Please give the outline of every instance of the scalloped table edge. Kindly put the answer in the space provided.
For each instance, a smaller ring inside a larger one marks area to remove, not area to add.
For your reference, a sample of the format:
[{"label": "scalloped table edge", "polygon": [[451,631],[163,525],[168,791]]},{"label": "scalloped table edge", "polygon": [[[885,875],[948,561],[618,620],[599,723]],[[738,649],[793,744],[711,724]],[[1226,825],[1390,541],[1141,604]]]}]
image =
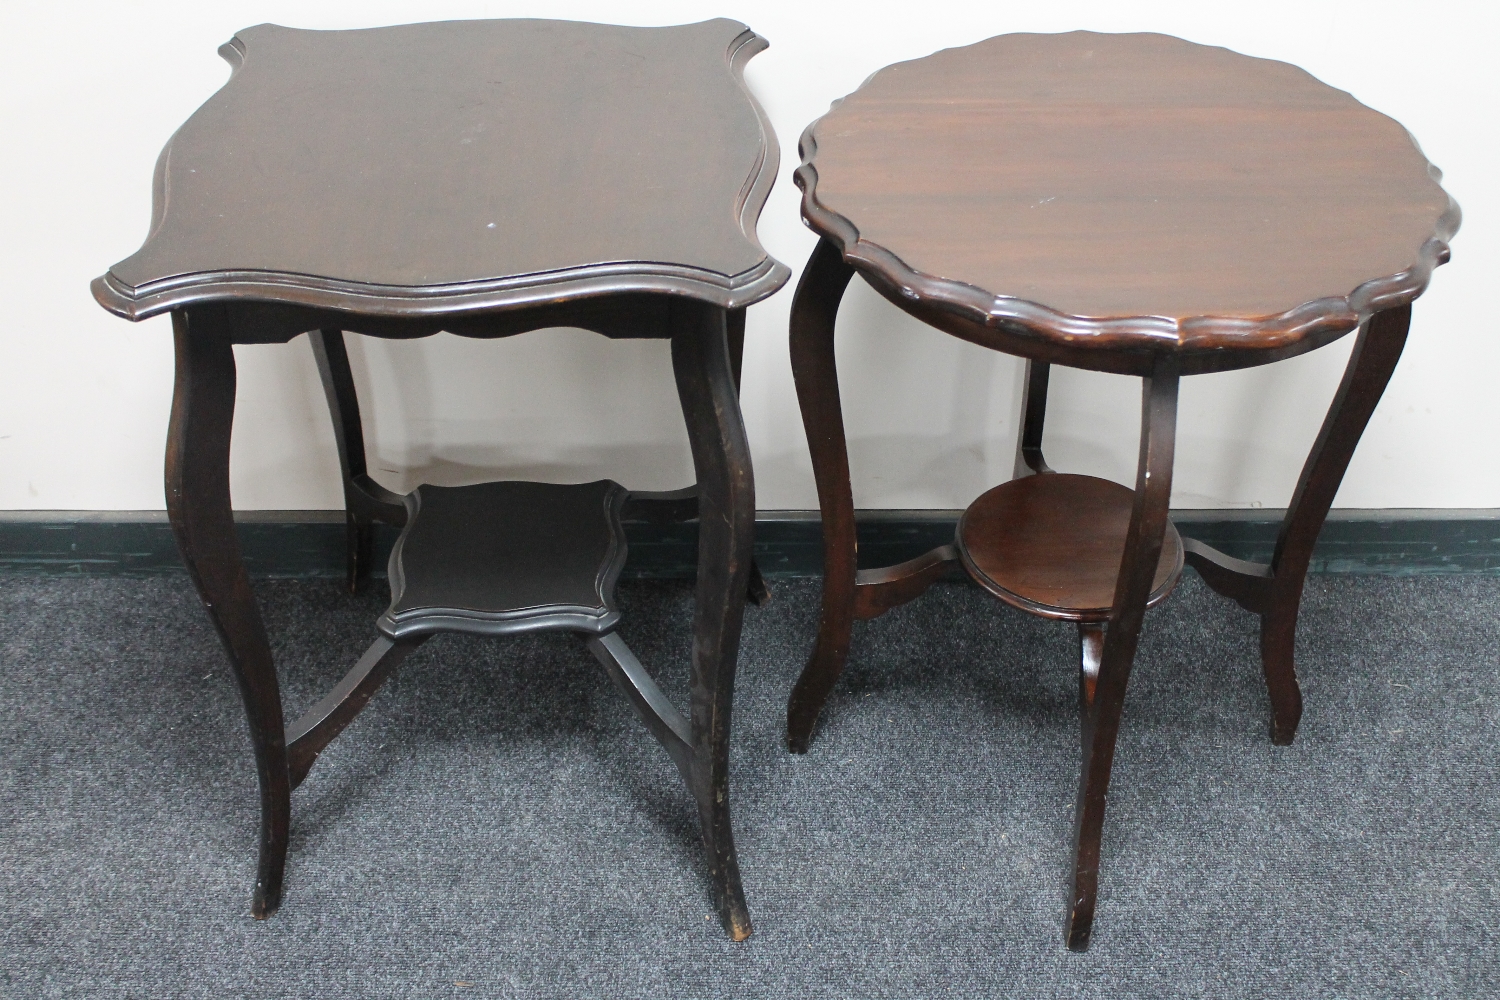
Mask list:
[{"label": "scalloped table edge", "polygon": [[[1403,272],[1363,282],[1344,296],[1313,299],[1277,315],[1254,318],[1205,315],[1180,319],[1162,316],[1089,317],[1068,315],[1031,300],[996,294],[958,280],[939,277],[915,270],[889,249],[863,238],[852,221],[817,201],[816,139],[813,134],[822,117],[809,125],[798,142],[802,163],[794,173],[794,181],[802,192],[801,215],[812,230],[838,247],[845,261],[892,299],[914,307],[923,304],[980,326],[1018,330],[1053,345],[1075,347],[1085,344],[1103,350],[1127,350],[1197,354],[1227,350],[1282,351],[1308,340],[1322,342],[1351,331],[1375,313],[1410,303],[1426,289],[1434,269],[1450,260],[1449,242],[1459,229],[1462,211],[1451,195],[1432,235],[1419,248],[1416,261]],[[1429,177],[1440,183],[1442,170],[1428,163]]]}]

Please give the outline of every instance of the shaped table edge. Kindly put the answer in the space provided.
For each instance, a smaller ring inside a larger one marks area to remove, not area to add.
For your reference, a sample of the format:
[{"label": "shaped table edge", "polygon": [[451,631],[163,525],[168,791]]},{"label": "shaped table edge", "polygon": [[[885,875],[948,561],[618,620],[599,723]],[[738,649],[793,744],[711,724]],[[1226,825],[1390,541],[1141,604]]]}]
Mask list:
[{"label": "shaped table edge", "polygon": [[[1404,271],[1363,282],[1342,297],[1333,296],[1307,301],[1279,314],[1253,318],[1206,315],[1189,317],[1147,316],[1084,317],[1066,314],[1034,301],[994,293],[966,282],[931,275],[914,269],[888,248],[863,238],[852,220],[818,202],[815,129],[822,118],[809,125],[798,142],[802,163],[794,173],[794,181],[802,192],[801,213],[809,228],[839,249],[844,259],[886,298],[917,317],[940,327],[963,326],[993,330],[1037,342],[1039,358],[1079,350],[1148,355],[1171,353],[1201,361],[1184,369],[1198,371],[1224,370],[1292,356],[1325,344],[1357,328],[1373,314],[1412,303],[1426,289],[1434,269],[1451,259],[1449,243],[1461,224],[1461,210],[1450,194],[1429,238],[1418,249],[1416,261]],[[1441,170],[1428,163],[1429,176],[1440,182]],[[966,339],[986,341],[984,334]],[[1100,364],[1107,371],[1118,367]]]}]

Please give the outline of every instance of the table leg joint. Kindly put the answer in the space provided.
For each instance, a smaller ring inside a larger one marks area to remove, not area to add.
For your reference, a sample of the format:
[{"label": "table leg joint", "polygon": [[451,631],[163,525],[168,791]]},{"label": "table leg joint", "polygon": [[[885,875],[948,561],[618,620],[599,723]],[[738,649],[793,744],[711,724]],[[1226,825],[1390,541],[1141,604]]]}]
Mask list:
[{"label": "table leg joint", "polygon": [[588,648],[598,660],[648,729],[666,750],[691,788],[695,781],[693,768],[695,759],[689,723],[667,697],[617,632],[612,632],[588,640]]},{"label": "table leg joint", "polygon": [[873,619],[893,608],[914,600],[959,562],[958,552],[954,544],[946,544],[905,562],[891,566],[857,571],[854,602],[854,618],[861,620]]},{"label": "table leg joint", "polygon": [[427,639],[427,635],[399,641],[382,636],[372,644],[358,662],[329,693],[294,722],[287,730],[287,763],[290,785],[293,790],[302,783],[322,750],[364,709],[378,689],[407,655]]},{"label": "table leg joint", "polygon": [[1270,608],[1274,593],[1275,578],[1270,565],[1243,560],[1232,557],[1198,540],[1184,537],[1182,541],[1185,562],[1196,570],[1208,585],[1218,593],[1235,601],[1246,610],[1256,614],[1263,614]]}]

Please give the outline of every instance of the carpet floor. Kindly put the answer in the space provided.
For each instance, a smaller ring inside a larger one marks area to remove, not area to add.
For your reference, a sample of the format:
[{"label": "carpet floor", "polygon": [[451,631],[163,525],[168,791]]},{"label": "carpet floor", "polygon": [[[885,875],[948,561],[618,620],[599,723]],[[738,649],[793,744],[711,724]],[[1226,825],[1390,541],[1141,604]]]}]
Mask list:
[{"label": "carpet floor", "polygon": [[[186,578],[0,577],[0,983],[5,997],[1268,997],[1500,997],[1500,794],[1495,781],[1500,692],[1500,578],[1313,576],[1308,584],[1297,648],[1307,710],[1294,746],[1272,747],[1254,620],[1188,573],[1174,598],[1148,614],[1125,711],[1105,831],[1099,908],[1090,952],[1068,953],[1061,936],[1078,759],[1075,631],[1003,608],[975,588],[952,583],[857,629],[849,665],[806,757],[783,750],[784,700],[810,646],[817,620],[817,581],[779,580],[774,601],[747,614],[736,700],[732,789],[740,861],[756,934],[733,945],[713,918],[692,803],[670,763],[575,636],[495,640],[442,636],[416,652],[295,792],[284,905],[270,921],[249,918],[258,802],[242,711],[215,637]],[[329,580],[258,583],[291,715],[315,701],[371,641],[384,590],[351,599]],[[679,704],[685,703],[692,594],[686,583],[622,584],[623,634]]]}]

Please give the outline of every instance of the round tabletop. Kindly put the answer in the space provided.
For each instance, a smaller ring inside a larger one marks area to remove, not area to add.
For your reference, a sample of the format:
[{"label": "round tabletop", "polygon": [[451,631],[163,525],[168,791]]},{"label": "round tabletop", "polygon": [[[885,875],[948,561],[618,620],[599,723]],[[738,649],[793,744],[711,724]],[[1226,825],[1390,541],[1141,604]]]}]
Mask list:
[{"label": "round tabletop", "polygon": [[1300,353],[1352,330],[1372,313],[1408,303],[1422,292],[1459,224],[1459,208],[1437,183],[1440,176],[1400,124],[1293,66],[1158,34],[1008,34],[882,69],[805,131],[798,177],[805,220],[885,295],[920,317],[999,331],[1021,344],[1137,352],[1179,351],[1189,370],[1236,367]]}]

